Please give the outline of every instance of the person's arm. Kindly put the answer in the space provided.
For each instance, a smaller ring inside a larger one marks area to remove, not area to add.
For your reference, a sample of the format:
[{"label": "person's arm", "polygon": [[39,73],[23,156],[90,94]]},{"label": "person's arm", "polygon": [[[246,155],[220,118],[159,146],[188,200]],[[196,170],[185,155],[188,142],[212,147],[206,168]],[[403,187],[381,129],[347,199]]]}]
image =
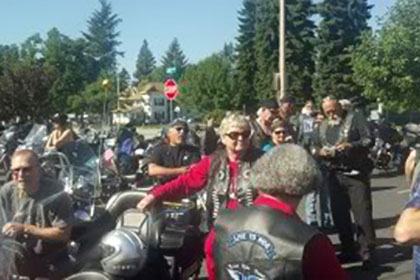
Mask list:
[{"label": "person's arm", "polygon": [[416,150],[412,150],[406,160],[405,165],[405,176],[409,186],[412,186],[413,179],[416,179],[414,178],[413,177],[412,179],[416,164],[415,160],[416,158]]},{"label": "person's arm", "polygon": [[55,147],[52,142],[53,142],[53,138],[55,137],[55,132],[56,131],[52,132],[48,138],[45,148],[47,150],[55,149]]},{"label": "person's arm", "polygon": [[205,157],[199,162],[190,169],[189,169],[188,173],[183,174],[172,180],[162,185],[155,187],[150,193],[157,199],[162,199],[173,200],[188,196],[203,189],[206,186],[208,174],[210,170],[211,162],[210,157]]},{"label": "person's arm", "polygon": [[60,148],[65,144],[73,140],[73,133],[71,129],[66,129],[62,134],[56,141],[55,144],[55,148],[59,149]]},{"label": "person's arm", "polygon": [[355,127],[358,131],[359,136],[360,138],[356,141],[352,141],[350,144],[354,147],[366,147],[366,148],[370,146],[372,142],[371,132],[367,121],[363,114],[359,112],[354,112],[354,116],[353,119],[355,122]]},{"label": "person's arm", "polygon": [[188,171],[188,167],[185,166],[173,168],[164,167],[154,163],[149,163],[148,166],[148,172],[150,176],[160,176],[175,175],[179,175],[184,174]]},{"label": "person's arm", "polygon": [[417,183],[414,187],[416,191],[412,194],[410,199],[402,213],[396,225],[394,232],[394,238],[399,242],[403,244],[420,244],[420,189]]},{"label": "person's arm", "polygon": [[188,173],[179,176],[173,180],[169,182],[159,186],[154,187],[152,191],[137,204],[137,208],[141,211],[145,211],[149,208],[158,200],[175,200],[184,197],[188,196],[202,189],[206,186],[208,174],[209,174],[211,163],[210,158],[211,157],[207,156],[191,168]]},{"label": "person's arm", "polygon": [[71,226],[59,227],[54,227],[42,228],[34,225],[28,224],[23,224],[9,223],[4,226],[2,230],[4,234],[9,236],[22,235],[28,235],[28,237],[33,237],[37,239],[46,240],[66,242],[69,240],[71,231]]},{"label": "person's arm", "polygon": [[310,242],[305,248],[303,259],[303,271],[305,280],[325,280],[329,279],[340,280],[348,280],[349,276],[343,269],[335,254],[334,248],[329,240],[325,235],[319,235],[314,237]]},{"label": "person's arm", "polygon": [[396,241],[402,244],[409,245],[420,245],[420,208],[406,208],[402,213],[396,225],[394,232],[394,237]]}]

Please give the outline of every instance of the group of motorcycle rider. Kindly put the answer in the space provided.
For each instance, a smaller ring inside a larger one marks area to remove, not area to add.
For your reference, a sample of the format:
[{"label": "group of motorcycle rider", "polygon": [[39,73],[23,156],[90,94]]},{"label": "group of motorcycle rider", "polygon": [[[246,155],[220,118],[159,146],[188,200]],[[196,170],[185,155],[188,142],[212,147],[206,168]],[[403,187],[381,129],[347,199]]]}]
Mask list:
[{"label": "group of motorcycle rider", "polygon": [[[158,183],[137,205],[138,211],[147,212],[159,201],[174,201],[199,194],[206,198],[202,230],[206,235],[204,250],[208,279],[349,279],[340,264],[362,260],[362,268],[368,270],[374,266],[375,232],[372,216],[372,202],[369,177],[374,166],[368,155],[373,139],[363,112],[341,104],[337,98],[329,96],[322,100],[320,111],[316,111],[313,100],[307,100],[297,121],[292,120],[295,100],[289,97],[279,100],[262,100],[255,120],[238,112],[227,112],[217,129],[209,122],[199,148],[187,140],[190,128],[186,121],[177,118],[163,129],[163,141],[155,146],[148,160],[148,175],[156,177]],[[63,277],[55,264],[65,258],[64,248],[69,241],[72,224],[71,201],[58,183],[43,174],[36,153],[29,150],[18,150],[12,155],[12,180],[0,189],[0,223],[4,236],[11,237],[23,245],[29,255],[18,264],[32,269],[18,271],[30,277],[39,276],[55,279]],[[47,140],[46,149],[59,149],[66,143],[76,140],[77,136],[63,115],[58,115],[54,120],[56,127]],[[342,248],[337,258],[332,243],[322,231],[337,229]],[[307,195],[307,221],[303,222],[296,213],[300,200]],[[320,224],[316,213],[316,198],[320,198]],[[0,263],[8,258],[0,253]],[[356,233],[352,225],[351,212],[356,226]]]}]

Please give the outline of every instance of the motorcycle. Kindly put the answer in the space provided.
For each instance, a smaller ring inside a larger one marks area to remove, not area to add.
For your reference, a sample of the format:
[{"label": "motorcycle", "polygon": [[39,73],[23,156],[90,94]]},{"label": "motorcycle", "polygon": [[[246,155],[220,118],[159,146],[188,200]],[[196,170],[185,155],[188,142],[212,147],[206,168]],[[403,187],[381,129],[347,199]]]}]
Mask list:
[{"label": "motorcycle", "polygon": [[103,215],[94,221],[81,224],[74,228],[72,238],[78,245],[79,250],[74,253],[73,259],[79,262],[80,272],[66,278],[67,280],[92,279],[114,280],[119,279],[164,279],[173,280],[196,279],[200,273],[201,263],[203,259],[203,235],[199,229],[200,213],[195,204],[189,200],[184,200],[179,203],[165,202],[155,207],[148,213],[142,213],[132,208],[145,196],[147,192],[135,191],[127,191],[114,195],[109,201]]},{"label": "motorcycle", "polygon": [[384,141],[380,138],[376,138],[375,141],[374,147],[372,149],[372,156],[376,168],[382,170],[388,170],[392,168],[393,168],[393,161],[394,157],[392,151],[392,145],[389,143]]},{"label": "motorcycle", "polygon": [[75,141],[66,144],[61,147],[60,151],[52,150],[45,153],[40,157],[41,167],[47,174],[54,175],[63,185],[65,190],[71,197],[74,203],[73,207],[75,212],[75,218],[81,220],[90,220],[96,215],[96,211],[100,209],[101,205],[100,199],[102,190],[99,167],[99,160],[95,153],[89,145],[83,141]]}]

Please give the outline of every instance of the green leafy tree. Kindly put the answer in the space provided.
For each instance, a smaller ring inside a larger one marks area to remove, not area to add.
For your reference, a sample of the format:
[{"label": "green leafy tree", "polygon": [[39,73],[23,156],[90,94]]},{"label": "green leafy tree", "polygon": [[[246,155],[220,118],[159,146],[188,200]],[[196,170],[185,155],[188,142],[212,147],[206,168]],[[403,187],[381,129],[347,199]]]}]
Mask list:
[{"label": "green leafy tree", "polygon": [[38,62],[40,57],[38,56],[41,54],[41,50],[43,46],[43,41],[39,33],[36,33],[25,40],[25,41],[21,46],[20,53],[21,51],[20,57],[22,61],[28,64],[34,65]]},{"label": "green leafy tree", "polygon": [[20,51],[18,46],[16,45],[0,45],[0,75],[3,74],[4,70],[19,62],[20,60]]},{"label": "green leafy tree", "polygon": [[148,46],[148,44],[146,40],[144,40],[139,52],[137,59],[136,66],[136,71],[134,74],[134,78],[139,82],[150,75],[153,71],[155,68],[156,61],[151,51]]},{"label": "green leafy tree", "polygon": [[162,59],[163,68],[165,71],[169,68],[174,68],[176,69],[176,73],[171,76],[177,80],[179,79],[179,78],[184,72],[187,66],[188,62],[185,55],[184,54],[178,41],[177,38],[174,38],[165,54]]},{"label": "green leafy tree", "polygon": [[[161,65],[161,66],[156,67],[151,73],[148,77],[148,80],[150,80],[150,82],[164,82],[166,79],[166,70],[165,66]],[[145,81],[146,83],[146,80]]]},{"label": "green leafy tree", "polygon": [[256,106],[257,102],[256,90],[254,85],[255,75],[257,68],[255,48],[255,37],[256,31],[255,32],[256,21],[256,1],[250,0],[245,0],[243,3],[243,7],[239,12],[239,36],[235,39],[237,40],[236,51],[236,62],[235,85],[236,93],[234,97],[237,103],[242,105],[249,111],[254,110]]},{"label": "green leafy tree", "polygon": [[2,109],[0,113],[0,119],[6,121],[19,117],[24,120],[37,120],[48,117],[52,112],[51,99],[48,93],[53,81],[53,79],[45,69],[41,65],[37,64],[32,65],[24,62],[19,62],[10,67],[6,68],[0,76],[0,105]]},{"label": "green leafy tree", "polygon": [[236,105],[232,97],[233,87],[233,79],[231,63],[225,58],[219,54],[220,55],[214,55],[201,61],[196,65],[187,68],[185,75],[183,77],[187,89],[186,94],[180,95],[180,102],[193,113],[200,116],[206,116],[217,113],[221,114],[227,110],[232,110]]},{"label": "green leafy tree", "polygon": [[381,29],[375,33],[371,32],[365,34],[362,38],[362,42],[353,54],[352,59],[355,80],[363,89],[363,94],[371,100],[375,101],[379,100],[386,105],[387,108],[399,111],[405,111],[420,106],[420,99],[418,93],[420,86],[420,28],[419,21],[417,16],[420,12],[420,0],[398,0],[395,5],[391,8],[389,16],[382,24]]},{"label": "green leafy tree", "polygon": [[54,28],[48,32],[42,51],[45,68],[54,75],[54,82],[49,91],[52,98],[52,105],[56,112],[64,112],[68,110],[69,100],[69,96],[81,93],[83,91],[86,84],[87,77],[87,70],[85,66],[86,57],[82,54],[85,47],[85,41],[81,39],[75,41],[62,34],[55,28]]},{"label": "green leafy tree", "polygon": [[317,34],[319,39],[316,46],[317,55],[316,66],[316,72],[314,78],[314,90],[318,98],[327,95],[335,95],[341,98],[347,98],[359,95],[361,90],[355,83],[353,79],[353,73],[351,63],[351,53],[352,49],[359,46],[362,32],[369,29],[367,21],[370,17],[370,11],[371,6],[367,4],[367,0],[324,0],[319,6],[318,10],[321,18]]},{"label": "green leafy tree", "polygon": [[117,56],[123,54],[116,49],[121,43],[118,39],[120,33],[117,29],[119,23],[122,21],[117,14],[113,13],[111,3],[106,0],[99,0],[100,6],[101,6],[99,10],[95,10],[92,15],[88,20],[88,28],[87,32],[83,32],[83,36],[87,41],[86,53],[90,59],[89,64],[90,81],[94,81],[101,75],[112,75],[116,73]]}]

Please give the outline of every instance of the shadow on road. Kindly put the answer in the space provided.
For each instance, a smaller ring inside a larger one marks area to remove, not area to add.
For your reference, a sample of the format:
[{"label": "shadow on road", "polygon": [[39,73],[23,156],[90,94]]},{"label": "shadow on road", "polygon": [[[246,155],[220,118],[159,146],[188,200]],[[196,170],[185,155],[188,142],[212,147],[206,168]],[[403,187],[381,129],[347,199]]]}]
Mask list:
[{"label": "shadow on road", "polygon": [[349,272],[351,279],[364,280],[376,280],[381,275],[385,273],[395,272],[395,264],[403,262],[408,260],[412,258],[412,251],[411,247],[401,246],[397,244],[390,238],[378,238],[377,241],[378,246],[374,253],[375,260],[377,264],[375,268],[370,271],[363,271],[360,262],[345,269]]},{"label": "shadow on road", "polygon": [[388,228],[395,225],[397,222],[399,218],[399,217],[398,213],[397,215],[390,217],[386,217],[382,218],[374,219],[374,226],[375,230],[384,229],[384,228]]},{"label": "shadow on road", "polygon": [[379,187],[372,187],[371,190],[372,192],[385,191],[394,189],[398,188],[395,186],[383,186]]},{"label": "shadow on road", "polygon": [[389,178],[399,176],[401,175],[401,172],[395,171],[384,171],[380,170],[382,171],[378,171],[374,172],[371,176],[371,179],[380,178]]}]

